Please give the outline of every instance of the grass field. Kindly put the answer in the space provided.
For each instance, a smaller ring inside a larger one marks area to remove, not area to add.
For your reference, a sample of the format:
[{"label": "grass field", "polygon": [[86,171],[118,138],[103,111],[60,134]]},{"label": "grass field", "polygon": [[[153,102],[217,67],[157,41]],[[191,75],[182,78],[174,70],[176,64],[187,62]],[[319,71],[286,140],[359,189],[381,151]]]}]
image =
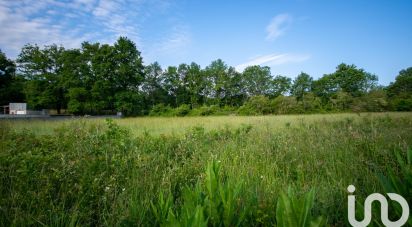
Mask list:
[{"label": "grass field", "polygon": [[[221,116],[199,117],[147,117],[131,118],[115,119],[114,121],[121,126],[129,129],[135,135],[139,135],[143,133],[148,133],[152,135],[169,134],[183,134],[188,130],[194,127],[199,126],[203,127],[207,130],[239,127],[243,124],[248,124],[253,126],[254,130],[282,130],[288,125],[305,123],[322,122],[328,122],[339,121],[347,119],[358,120],[362,117],[371,118],[376,118],[389,116],[394,119],[403,118],[408,118],[412,117],[412,113],[406,112],[394,112],[390,113],[363,113],[359,114],[349,113],[327,114],[298,115],[260,116]],[[72,120],[33,120],[4,121],[17,131],[29,131],[39,135],[52,134],[54,129],[79,121],[78,119]],[[93,119],[81,118],[85,124],[104,124],[105,119]]]},{"label": "grass field", "polygon": [[[412,146],[412,113],[365,113],[361,114],[332,114],[242,117],[236,116],[164,118],[130,118],[107,121],[100,119],[90,119],[55,121],[0,121],[0,195],[0,226],[16,225],[79,226],[97,225],[102,226],[267,226],[324,226],[347,226],[347,185],[355,184],[357,198],[364,198],[372,192],[386,192],[379,174],[388,176],[391,170],[396,178],[402,179],[402,167],[394,154],[399,154],[399,160],[405,159]],[[306,224],[294,223],[301,215],[305,216]],[[288,209],[288,204],[296,204],[292,210]]]}]

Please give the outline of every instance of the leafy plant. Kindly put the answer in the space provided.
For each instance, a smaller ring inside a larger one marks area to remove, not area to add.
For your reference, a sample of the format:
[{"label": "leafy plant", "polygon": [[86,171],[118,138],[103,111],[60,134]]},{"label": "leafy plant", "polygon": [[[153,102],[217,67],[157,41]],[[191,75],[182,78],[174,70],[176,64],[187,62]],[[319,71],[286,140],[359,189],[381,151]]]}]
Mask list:
[{"label": "leafy plant", "polygon": [[[381,173],[378,176],[381,183],[386,193],[395,193],[400,195],[404,197],[410,205],[412,202],[412,149],[408,148],[406,152],[406,157],[404,157],[398,152],[395,153],[396,159],[400,170],[393,169],[389,169],[387,177]],[[402,214],[402,208],[393,204],[394,210],[397,217],[400,217]],[[412,226],[412,218],[409,218],[407,223]]]},{"label": "leafy plant", "polygon": [[276,214],[277,224],[278,226],[297,227],[314,227],[325,226],[327,220],[321,216],[314,218],[311,214],[311,210],[314,204],[315,193],[314,189],[310,190],[303,198],[298,198],[292,191],[290,187],[287,194],[283,192],[280,194],[279,199],[277,205]]},{"label": "leafy plant", "polygon": [[173,202],[173,198],[170,193],[165,196],[163,192],[160,192],[156,202],[151,202],[151,209],[153,213],[157,223],[158,224],[162,225],[167,223],[169,215],[173,215],[172,210]]}]

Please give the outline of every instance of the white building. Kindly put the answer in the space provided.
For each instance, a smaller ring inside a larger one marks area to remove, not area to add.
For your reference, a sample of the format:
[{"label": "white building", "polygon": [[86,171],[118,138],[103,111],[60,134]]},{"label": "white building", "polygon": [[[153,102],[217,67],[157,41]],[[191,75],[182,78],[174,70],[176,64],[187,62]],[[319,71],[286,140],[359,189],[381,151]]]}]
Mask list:
[{"label": "white building", "polygon": [[10,103],[9,106],[9,114],[14,115],[12,114],[21,115],[26,115],[27,113],[27,103]]}]

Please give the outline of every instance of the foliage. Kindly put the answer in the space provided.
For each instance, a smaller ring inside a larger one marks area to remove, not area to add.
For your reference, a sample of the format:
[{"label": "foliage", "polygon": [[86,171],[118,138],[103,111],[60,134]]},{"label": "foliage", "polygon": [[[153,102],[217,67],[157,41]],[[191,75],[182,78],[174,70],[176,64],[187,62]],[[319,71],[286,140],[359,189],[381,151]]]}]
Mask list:
[{"label": "foliage", "polygon": [[245,104],[239,108],[238,113],[241,115],[259,115],[272,113],[272,110],[269,98],[264,96],[254,96],[250,98],[249,98],[247,102],[245,102]]},{"label": "foliage", "polygon": [[24,100],[24,96],[22,92],[23,91],[24,79],[17,77],[15,73],[16,69],[16,66],[14,62],[6,57],[6,56],[0,49],[0,105],[5,105],[11,102],[20,102]]},{"label": "foliage", "polygon": [[[334,72],[326,74],[315,80],[308,74],[301,72],[293,81],[289,78],[281,75],[272,75],[270,67],[255,65],[246,67],[243,72],[239,72],[219,58],[204,68],[193,62],[189,64],[184,63],[163,69],[158,62],[144,65],[140,52],[132,41],[125,37],[119,37],[113,45],[84,42],[79,49],[66,49],[61,46],[53,45],[41,47],[30,44],[24,46],[15,63],[0,53],[0,72],[2,72],[0,90],[0,99],[5,105],[9,102],[27,102],[30,109],[41,109],[46,108],[77,115],[114,113],[119,110],[127,116],[148,115],[155,106],[159,104],[172,107],[174,112],[163,115],[217,115],[238,113],[243,115],[315,113],[332,112],[393,111],[412,111],[411,68],[401,71],[395,81],[387,87],[377,86],[378,77],[352,64],[339,64]],[[259,109],[253,110],[249,102],[256,96],[269,98],[271,103],[270,111]],[[283,102],[287,106],[280,106]]]},{"label": "foliage", "polygon": [[297,100],[302,100],[305,94],[311,91],[312,88],[313,78],[309,75],[303,72],[302,72],[294,79],[293,84],[291,88],[291,94],[296,97]]},{"label": "foliage", "polygon": [[142,101],[142,96],[141,94],[137,92],[128,91],[124,91],[122,92],[118,92],[115,96],[115,104],[116,110],[121,112],[127,116],[134,115],[142,115],[144,114],[143,109],[144,105]]},{"label": "foliage", "polygon": [[174,109],[174,115],[177,116],[185,116],[189,114],[190,112],[190,106],[186,104],[183,104],[177,108]]},{"label": "foliage", "polygon": [[[290,220],[291,216],[307,217],[305,223],[316,222],[318,216],[324,216],[333,227],[346,225],[345,206],[347,195],[344,190],[351,183],[362,189],[356,194],[362,197],[383,190],[376,174],[383,173],[390,182],[395,179],[393,186],[409,190],[407,175],[410,168],[409,162],[397,163],[392,151],[397,150],[402,152],[399,159],[405,160],[407,148],[411,146],[412,136],[412,123],[408,113],[395,114],[353,115],[341,115],[246,117],[204,117],[193,119],[199,125],[186,131],[179,121],[170,123],[171,118],[150,118],[110,120],[100,120],[40,121],[41,127],[56,128],[48,133],[33,132],[26,127],[33,127],[34,122],[23,122],[25,129],[17,129],[18,122],[0,122],[0,226],[38,225],[125,226],[193,225],[224,226],[272,226]],[[150,133],[165,122],[174,125],[170,132]],[[149,127],[140,121],[137,128],[132,125],[135,120],[150,121]],[[228,122],[237,118],[237,124],[224,126],[222,122]],[[281,193],[289,187],[295,194]],[[316,201],[313,198],[312,188],[316,188]],[[180,129],[184,131],[180,134],[173,133]]]},{"label": "foliage", "polygon": [[[409,205],[412,201],[412,149],[408,148],[405,155],[398,151],[394,153],[398,164],[398,168],[389,169],[387,175],[381,173],[378,175],[381,183],[386,193],[395,193],[400,195],[405,198]],[[395,212],[396,217],[401,217],[402,213],[401,207],[397,206],[392,206],[395,207]],[[412,225],[412,219],[410,216],[408,220],[408,225]]]},{"label": "foliage", "polygon": [[398,76],[395,78],[395,82],[391,83],[388,87],[388,95],[390,99],[390,104],[394,110],[403,111],[408,111],[412,110],[412,68],[408,68],[400,71]]},{"label": "foliage", "polygon": [[250,66],[246,68],[243,72],[244,84],[243,88],[245,92],[248,96],[270,95],[272,90],[271,88],[272,82],[272,78],[270,70],[271,69],[267,66],[262,67],[257,65],[255,66]]},{"label": "foliage", "polygon": [[149,116],[171,116],[173,115],[173,111],[171,107],[170,106],[166,106],[162,103],[155,105],[151,110],[149,114]]},{"label": "foliage", "polygon": [[282,226],[310,227],[325,226],[327,221],[323,217],[313,218],[311,214],[311,210],[314,204],[315,200],[315,190],[313,189],[306,194],[303,198],[299,198],[294,195],[290,187],[287,194],[283,192],[280,194],[279,199],[277,205],[276,213],[277,225]]},{"label": "foliage", "polygon": [[280,114],[300,113],[304,112],[303,111],[303,109],[301,105],[299,105],[299,103],[294,97],[284,96],[278,96],[278,97],[272,100],[273,113]]}]

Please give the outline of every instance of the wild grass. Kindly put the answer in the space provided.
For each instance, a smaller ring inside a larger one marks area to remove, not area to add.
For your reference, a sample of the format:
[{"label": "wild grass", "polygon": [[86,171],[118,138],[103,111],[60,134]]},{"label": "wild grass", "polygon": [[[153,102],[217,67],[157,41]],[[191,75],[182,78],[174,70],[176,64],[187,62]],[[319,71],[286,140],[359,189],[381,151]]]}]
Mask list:
[{"label": "wild grass", "polygon": [[[405,117],[412,117],[412,113],[406,112],[389,112],[387,113],[361,113],[357,114],[353,113],[317,114],[295,115],[276,115],[254,116],[215,116],[201,117],[197,116],[177,117],[140,117],[134,118],[112,119],[119,125],[129,129],[135,135],[140,135],[146,133],[154,135],[166,134],[175,134],[182,135],[188,130],[194,127],[199,126],[203,127],[207,131],[214,129],[220,129],[237,127],[243,124],[248,124],[253,125],[254,130],[268,129],[273,130],[283,130],[286,126],[303,122],[308,123],[326,121],[331,122],[338,121],[350,118],[356,121],[359,117],[373,118],[389,116],[394,119]],[[2,120],[16,131],[27,131],[43,135],[48,134],[52,134],[54,130],[62,126],[72,124],[80,119],[50,120],[44,120],[33,119],[29,120],[14,120],[12,121]],[[86,124],[104,124],[105,119],[99,118],[97,119],[84,117],[86,118],[80,118]]]},{"label": "wild grass", "polygon": [[86,119],[56,122],[16,122],[0,123],[0,226],[38,225],[57,226],[111,226],[115,225],[126,226],[302,226],[318,225],[346,226],[347,185],[354,184],[357,189],[357,196],[364,198],[372,192],[385,192],[381,183],[382,175],[396,176],[406,171],[398,161],[407,158],[406,152],[412,147],[412,117],[410,113],[389,113],[385,114],[349,114],[327,115],[238,117],[133,118],[107,121]]}]

